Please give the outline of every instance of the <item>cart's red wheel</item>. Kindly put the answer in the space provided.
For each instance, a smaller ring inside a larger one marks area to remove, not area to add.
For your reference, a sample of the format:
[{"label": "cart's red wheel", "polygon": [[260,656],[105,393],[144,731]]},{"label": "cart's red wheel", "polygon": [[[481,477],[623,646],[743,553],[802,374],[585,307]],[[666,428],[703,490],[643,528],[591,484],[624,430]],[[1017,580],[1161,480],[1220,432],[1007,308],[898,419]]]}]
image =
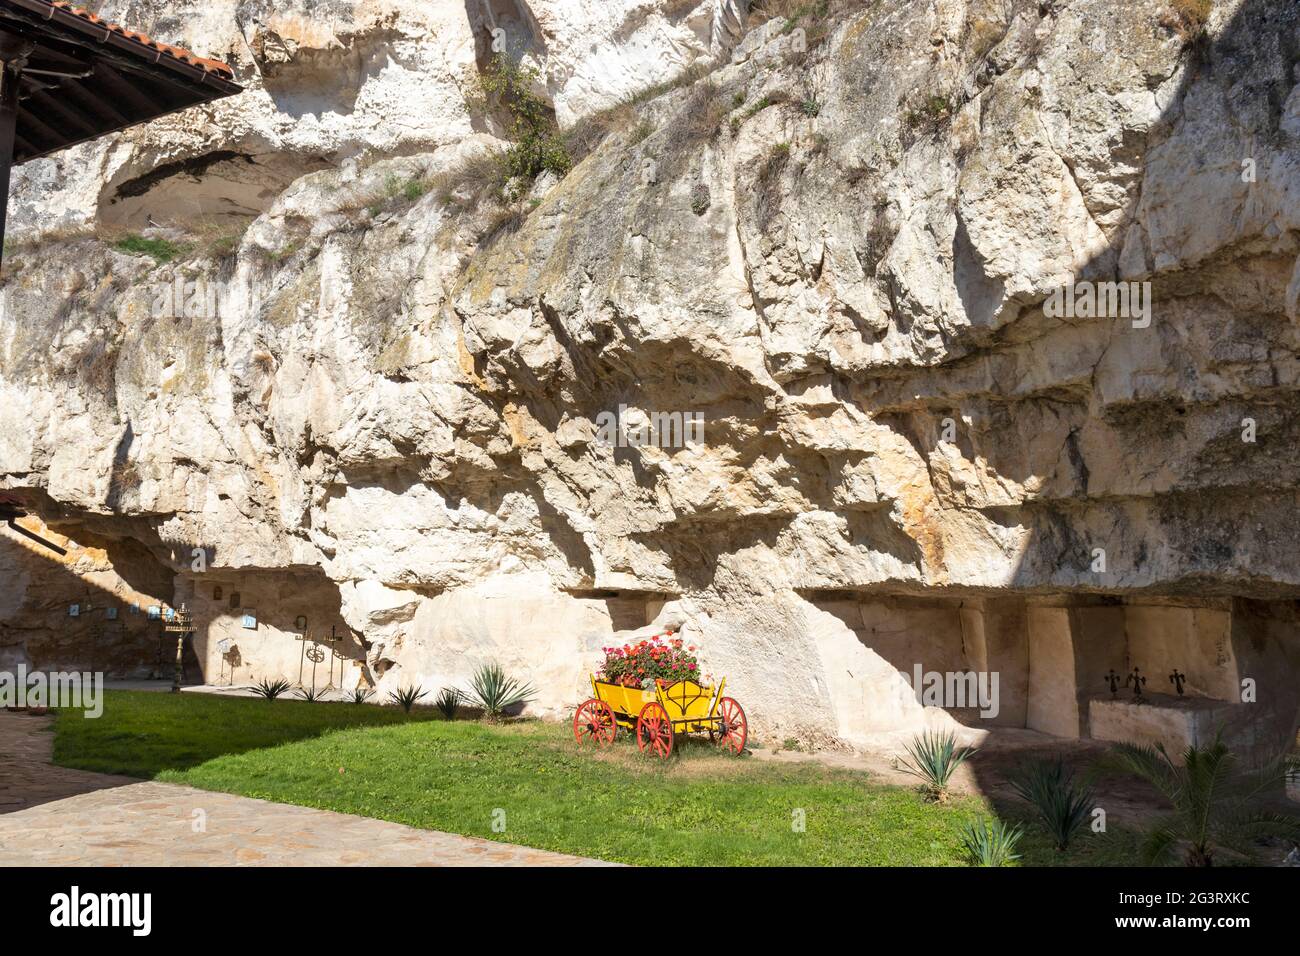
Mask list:
[{"label": "cart's red wheel", "polygon": [[729,697],[723,697],[719,703],[720,731],[714,742],[737,755],[743,753],[747,740],[747,720],[743,710],[737,701]]},{"label": "cart's red wheel", "polygon": [[576,740],[581,744],[594,741],[598,746],[604,746],[614,742],[617,732],[617,725],[612,710],[608,704],[596,698],[585,700],[578,708],[573,721],[573,732]]},{"label": "cart's red wheel", "polygon": [[656,756],[666,759],[672,752],[674,741],[674,735],[672,723],[663,707],[658,702],[650,702],[643,707],[636,722],[636,736],[639,750],[643,752],[653,752]]}]

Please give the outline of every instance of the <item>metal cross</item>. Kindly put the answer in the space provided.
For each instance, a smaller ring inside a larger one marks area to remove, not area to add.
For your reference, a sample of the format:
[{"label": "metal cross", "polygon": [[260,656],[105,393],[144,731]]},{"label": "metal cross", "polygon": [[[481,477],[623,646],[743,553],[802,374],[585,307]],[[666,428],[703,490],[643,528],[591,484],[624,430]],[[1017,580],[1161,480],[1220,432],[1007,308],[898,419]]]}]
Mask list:
[{"label": "metal cross", "polygon": [[[306,630],[306,624],[305,619],[301,617],[295,621],[295,625],[300,627],[300,633],[295,636],[295,640],[302,642],[300,649],[300,669],[296,685],[299,688],[303,687],[303,679],[304,665],[306,657],[307,643],[311,639]],[[299,625],[299,621],[303,622]]]},{"label": "metal cross", "polygon": [[1186,681],[1186,675],[1179,672],[1176,667],[1173,672],[1169,675],[1169,681],[1175,685],[1177,693],[1181,697],[1184,693],[1184,684]]},{"label": "metal cross", "polygon": [[[342,656],[335,645],[342,642],[344,639],[336,634],[336,626],[331,624],[331,632],[329,637],[324,639],[324,642],[330,646],[331,656],[329,666],[329,675],[327,684],[325,688],[326,691],[335,689],[334,678],[334,659],[343,660]],[[342,676],[342,664],[340,664],[339,682],[341,686]]]},{"label": "metal cross", "polygon": [[1134,698],[1139,700],[1142,696],[1142,686],[1147,682],[1147,678],[1140,675],[1140,669],[1135,666],[1133,673],[1129,674],[1126,682],[1126,686],[1132,686],[1134,691]]},{"label": "metal cross", "polygon": [[311,648],[306,651],[306,656],[313,664],[311,683],[311,692],[313,697],[315,696],[316,684],[316,677],[317,665],[324,660],[326,655],[324,651],[314,639]]},{"label": "metal cross", "polygon": [[1113,699],[1116,697],[1121,678],[1119,674],[1112,667],[1104,678],[1108,685]]}]

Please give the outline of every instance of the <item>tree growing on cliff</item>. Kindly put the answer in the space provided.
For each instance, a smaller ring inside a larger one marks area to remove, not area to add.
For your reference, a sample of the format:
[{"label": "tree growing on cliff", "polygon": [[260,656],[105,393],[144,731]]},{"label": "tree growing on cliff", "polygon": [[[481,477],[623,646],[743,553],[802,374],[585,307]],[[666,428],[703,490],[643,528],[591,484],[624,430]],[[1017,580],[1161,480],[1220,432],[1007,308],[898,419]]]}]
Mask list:
[{"label": "tree growing on cliff", "polygon": [[480,81],[486,103],[504,108],[510,117],[507,134],[512,143],[500,156],[506,181],[515,183],[511,190],[521,196],[542,172],[547,171],[558,177],[566,176],[572,164],[564,139],[560,134],[552,109],[542,97],[534,91],[541,78],[535,68],[514,63],[504,56],[496,56]]}]

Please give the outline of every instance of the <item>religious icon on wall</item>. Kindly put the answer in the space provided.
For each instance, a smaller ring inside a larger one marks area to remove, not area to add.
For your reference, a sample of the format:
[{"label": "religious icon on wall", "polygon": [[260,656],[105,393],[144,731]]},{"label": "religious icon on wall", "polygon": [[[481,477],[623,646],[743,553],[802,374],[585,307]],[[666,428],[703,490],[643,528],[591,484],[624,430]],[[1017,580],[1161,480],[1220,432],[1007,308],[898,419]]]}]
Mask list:
[{"label": "religious icon on wall", "polygon": [[69,605],[68,615],[71,617],[78,617],[80,613],[80,605],[76,604]]},{"label": "religious icon on wall", "polygon": [[148,610],[148,618],[152,620],[161,619],[161,606],[150,606]]},{"label": "religious icon on wall", "polygon": [[111,606],[106,609],[106,620],[116,620],[118,616],[118,608],[114,606]]},{"label": "religious icon on wall", "polygon": [[245,611],[241,622],[243,629],[257,630],[257,619],[255,610],[250,609]]}]

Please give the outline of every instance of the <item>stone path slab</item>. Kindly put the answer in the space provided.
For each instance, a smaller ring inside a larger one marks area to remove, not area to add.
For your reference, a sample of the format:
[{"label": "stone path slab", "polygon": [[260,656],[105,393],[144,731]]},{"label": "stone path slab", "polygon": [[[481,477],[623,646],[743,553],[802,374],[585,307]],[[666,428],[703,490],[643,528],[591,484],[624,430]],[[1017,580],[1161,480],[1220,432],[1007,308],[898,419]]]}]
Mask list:
[{"label": "stone path slab", "polygon": [[321,810],[281,804],[183,786],[54,767],[50,762],[52,736],[49,719],[0,711],[0,866],[287,866],[605,866],[604,862]]}]

